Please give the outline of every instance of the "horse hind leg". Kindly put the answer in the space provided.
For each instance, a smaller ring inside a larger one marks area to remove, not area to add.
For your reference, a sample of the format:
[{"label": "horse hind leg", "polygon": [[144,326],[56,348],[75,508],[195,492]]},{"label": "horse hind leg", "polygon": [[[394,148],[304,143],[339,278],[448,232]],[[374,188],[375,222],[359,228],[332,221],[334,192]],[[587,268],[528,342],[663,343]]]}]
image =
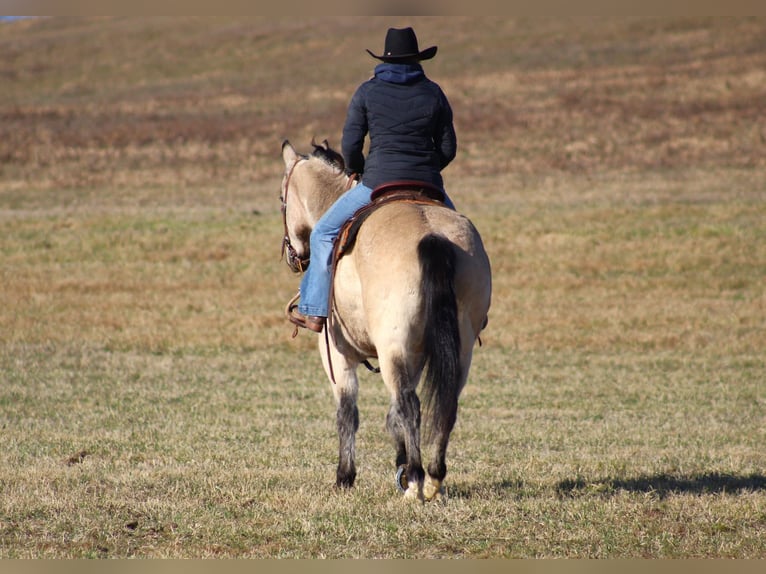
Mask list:
[{"label": "horse hind leg", "polygon": [[404,427],[401,421],[401,416],[397,401],[392,401],[389,410],[386,421],[386,427],[393,440],[396,453],[395,463],[398,468],[407,464],[407,455],[405,443]]},{"label": "horse hind leg", "polygon": [[[414,389],[406,389],[398,394],[396,412],[403,430],[404,448],[407,488],[404,494],[405,498],[423,500],[423,488],[425,473],[422,464],[420,448],[420,427],[421,419],[419,399]],[[399,458],[402,453],[397,453]]]},{"label": "horse hind leg", "polygon": [[446,458],[446,454],[451,432],[454,426],[454,418],[452,424],[434,431],[429,442],[434,444],[433,456],[428,465],[428,471],[424,481],[423,493],[425,501],[440,500],[444,497],[443,483],[447,473]]},{"label": "horse hind leg", "polygon": [[424,499],[428,501],[437,500],[442,500],[444,496],[443,481],[447,474],[446,459],[446,452],[449,439],[449,433],[440,433],[436,440],[436,446],[433,460],[429,463],[427,476],[425,477],[423,491]]},{"label": "horse hind leg", "polygon": [[470,366],[472,353],[470,351],[463,355],[461,362],[462,370],[458,387],[459,391],[455,397],[454,409],[437,429],[433,429],[430,441],[433,445],[433,456],[428,466],[424,484],[423,494],[426,501],[445,500],[445,495],[443,484],[447,473],[446,454],[450,438],[457,416],[457,399],[466,382],[468,370]]},{"label": "horse hind leg", "polygon": [[414,380],[408,373],[406,367],[397,361],[387,364],[386,360],[381,360],[381,369],[384,380],[392,395],[392,400],[387,417],[386,426],[393,439],[396,450],[396,463],[397,467],[404,465],[407,485],[404,496],[408,499],[423,500],[423,488],[425,473],[422,464],[420,448],[420,426],[421,422],[420,401],[416,393]]}]

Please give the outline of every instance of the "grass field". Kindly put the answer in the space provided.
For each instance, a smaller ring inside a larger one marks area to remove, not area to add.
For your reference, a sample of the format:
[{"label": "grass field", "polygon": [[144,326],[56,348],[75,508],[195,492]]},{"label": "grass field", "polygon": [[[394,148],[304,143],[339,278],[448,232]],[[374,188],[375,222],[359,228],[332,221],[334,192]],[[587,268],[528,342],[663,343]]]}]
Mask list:
[{"label": "grass field", "polygon": [[[0,558],[248,557],[345,558],[766,558],[766,119],[766,19],[540,20],[381,17],[330,19],[42,19],[0,24],[0,527]],[[445,90],[454,108],[460,155],[444,174],[450,194],[481,231],[492,261],[494,292],[489,326],[481,338],[449,451],[448,500],[445,504],[407,505],[394,487],[393,451],[384,428],[388,399],[377,374],[361,373],[357,487],[348,493],[334,490],[337,443],[333,400],[311,334],[295,338],[281,311],[299,283],[279,258],[281,227],[278,196],[283,138],[307,152],[312,136],[338,146],[347,101],[375,64],[363,49],[380,50],[386,27],[414,23],[423,47],[438,43],[439,54],[425,69]]]}]

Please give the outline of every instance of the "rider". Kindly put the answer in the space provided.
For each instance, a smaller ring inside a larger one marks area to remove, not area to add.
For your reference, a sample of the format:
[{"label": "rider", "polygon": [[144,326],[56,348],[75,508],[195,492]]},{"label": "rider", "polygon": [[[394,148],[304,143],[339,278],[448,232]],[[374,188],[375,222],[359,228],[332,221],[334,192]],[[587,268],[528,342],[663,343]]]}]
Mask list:
[{"label": "rider", "polygon": [[[382,62],[375,67],[374,76],[359,87],[351,99],[343,131],[342,151],[348,174],[362,174],[361,182],[341,196],[319,220],[312,231],[310,239],[310,264],[301,282],[298,312],[291,312],[290,320],[299,326],[321,333],[327,317],[331,275],[330,270],[333,242],[343,225],[357,210],[370,202],[372,190],[384,183],[401,180],[418,180],[443,188],[441,172],[456,156],[456,138],[451,107],[441,88],[426,77],[420,62],[433,58],[437,51],[436,45],[419,52],[416,34],[411,27],[401,29],[391,28],[387,31],[383,55],[377,55],[367,49],[370,55]],[[370,137],[369,153],[366,161],[362,151],[366,134]],[[452,202],[445,194],[445,205],[454,209]]]}]

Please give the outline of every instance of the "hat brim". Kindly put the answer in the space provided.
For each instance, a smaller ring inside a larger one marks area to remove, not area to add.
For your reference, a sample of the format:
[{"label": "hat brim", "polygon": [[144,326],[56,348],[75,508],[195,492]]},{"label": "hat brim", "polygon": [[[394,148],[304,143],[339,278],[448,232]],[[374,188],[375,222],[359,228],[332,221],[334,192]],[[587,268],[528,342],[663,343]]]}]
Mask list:
[{"label": "hat brim", "polygon": [[370,49],[365,50],[373,57],[384,62],[396,62],[398,61],[415,59],[420,60],[427,60],[431,59],[436,55],[438,47],[436,46],[432,46],[420,52],[411,54],[402,54],[394,56],[382,55],[376,55]]}]

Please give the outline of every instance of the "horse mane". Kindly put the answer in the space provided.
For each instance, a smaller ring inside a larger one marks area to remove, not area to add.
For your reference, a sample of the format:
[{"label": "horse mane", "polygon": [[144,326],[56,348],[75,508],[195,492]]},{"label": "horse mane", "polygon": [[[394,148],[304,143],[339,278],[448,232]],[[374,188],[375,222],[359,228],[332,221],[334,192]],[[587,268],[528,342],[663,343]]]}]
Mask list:
[{"label": "horse mane", "polygon": [[303,157],[309,160],[307,164],[313,175],[313,187],[315,191],[311,193],[309,201],[313,202],[317,208],[326,209],[347,189],[347,179],[345,175],[345,163],[341,154],[331,148],[326,139],[319,145],[312,139],[313,152],[309,155]]},{"label": "horse mane", "polygon": [[330,147],[328,140],[324,139],[321,145],[316,144],[313,138],[311,143],[314,148],[314,150],[311,155],[322,160],[331,166],[341,171],[345,171],[345,163],[341,154]]}]

